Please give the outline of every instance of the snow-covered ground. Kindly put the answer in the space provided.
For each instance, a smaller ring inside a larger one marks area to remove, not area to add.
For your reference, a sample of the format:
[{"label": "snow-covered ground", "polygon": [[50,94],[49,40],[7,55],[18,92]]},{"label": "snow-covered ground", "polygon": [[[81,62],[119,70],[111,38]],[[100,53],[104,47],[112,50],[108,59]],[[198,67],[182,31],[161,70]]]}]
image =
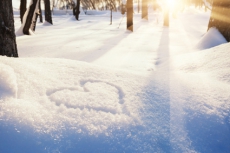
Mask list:
[{"label": "snow-covered ground", "polygon": [[[16,59],[12,58],[0,57],[0,152],[7,153],[40,153],[111,152],[149,152],[201,152],[205,153],[230,152],[230,52],[230,44],[226,42],[216,29],[212,29],[206,34],[210,13],[190,7],[170,19],[170,27],[163,27],[162,13],[150,11],[149,21],[141,20],[141,14],[134,13],[134,33],[126,31],[126,18],[119,13],[114,12],[112,25],[110,25],[109,12],[94,12],[96,15],[80,15],[80,21],[76,21],[71,15],[53,15],[53,26],[43,23],[37,23],[35,35],[29,36],[17,35],[17,45],[20,58]],[[16,32],[20,27],[19,15],[15,14],[15,24]]]}]

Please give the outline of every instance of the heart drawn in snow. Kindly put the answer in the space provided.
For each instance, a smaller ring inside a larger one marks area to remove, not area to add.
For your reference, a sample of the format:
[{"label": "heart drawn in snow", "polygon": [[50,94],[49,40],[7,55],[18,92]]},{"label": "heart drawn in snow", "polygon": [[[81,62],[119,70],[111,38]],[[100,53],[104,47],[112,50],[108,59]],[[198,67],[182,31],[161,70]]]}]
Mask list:
[{"label": "heart drawn in snow", "polygon": [[58,106],[63,105],[71,109],[81,109],[81,110],[85,109],[97,111],[101,111],[109,113],[117,114],[122,113],[122,105],[124,102],[124,94],[121,88],[115,85],[110,83],[97,80],[83,80],[85,81],[80,81],[80,86],[67,88],[69,87],[56,89],[55,90],[51,90],[46,94],[48,95],[50,100],[54,102]]}]

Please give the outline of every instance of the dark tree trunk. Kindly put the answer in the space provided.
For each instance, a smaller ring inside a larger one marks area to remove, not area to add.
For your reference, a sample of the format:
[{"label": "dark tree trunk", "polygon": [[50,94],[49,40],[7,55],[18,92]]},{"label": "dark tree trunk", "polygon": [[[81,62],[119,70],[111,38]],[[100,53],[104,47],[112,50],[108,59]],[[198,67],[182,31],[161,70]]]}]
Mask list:
[{"label": "dark tree trunk", "polygon": [[148,20],[148,5],[147,0],[142,0],[142,19],[144,19]]},{"label": "dark tree trunk", "polygon": [[44,0],[45,6],[45,21],[50,22],[48,23],[53,24],[52,21],[52,16],[50,6],[50,0]]},{"label": "dark tree trunk", "polygon": [[[33,21],[33,25],[32,23],[31,28],[34,32],[36,28],[37,19],[40,14],[41,13],[35,12],[34,20]],[[37,0],[39,1],[40,1],[41,0]],[[37,2],[39,3],[41,2]],[[39,5],[40,4],[38,4],[38,5]]]},{"label": "dark tree trunk", "polygon": [[10,0],[1,0],[0,3],[0,55],[5,55],[9,57],[18,57],[17,47],[16,43],[16,39],[14,25],[14,19],[13,14],[12,1]]},{"label": "dark tree trunk", "polygon": [[[33,23],[31,26],[31,28],[34,32],[36,28],[36,25],[37,21],[39,15],[40,17],[41,12],[39,6],[41,2],[41,0],[38,0],[38,5],[37,3],[38,6],[38,8],[39,9],[35,10],[34,14],[34,18],[32,23]],[[36,5],[36,7],[37,7],[37,6]]]},{"label": "dark tree trunk", "polygon": [[39,11],[40,15],[39,13],[40,22],[43,23],[43,20],[41,7],[41,0],[40,0],[39,5]]},{"label": "dark tree trunk", "polygon": [[127,5],[126,3],[127,7],[127,30],[133,31],[133,0],[127,0]]},{"label": "dark tree trunk", "polygon": [[75,17],[76,15],[76,9],[75,2],[72,1],[73,14]]},{"label": "dark tree trunk", "polygon": [[37,17],[36,12],[37,12],[36,10],[38,3],[39,0],[32,0],[33,4],[32,2],[32,6],[31,4],[29,8],[28,8],[29,10],[27,15],[25,24],[23,28],[23,33],[27,35],[31,34],[29,32],[30,29],[35,29],[36,23],[36,15]]},{"label": "dark tree trunk", "polygon": [[230,41],[230,8],[230,0],[214,0],[213,3],[211,16],[209,22],[208,29],[212,27],[216,27],[229,43]]},{"label": "dark tree trunk", "polygon": [[76,20],[79,20],[80,8],[80,0],[77,0],[76,9],[75,8],[76,12],[75,10],[75,16]]},{"label": "dark tree trunk", "polygon": [[110,25],[112,25],[112,13],[114,6],[111,0],[110,1]]},{"label": "dark tree trunk", "polygon": [[27,1],[28,0],[21,0],[20,5],[20,14],[21,24],[23,21],[23,17],[26,11]]},{"label": "dark tree trunk", "polygon": [[73,10],[73,14],[75,17],[76,19],[76,7],[74,7]]}]

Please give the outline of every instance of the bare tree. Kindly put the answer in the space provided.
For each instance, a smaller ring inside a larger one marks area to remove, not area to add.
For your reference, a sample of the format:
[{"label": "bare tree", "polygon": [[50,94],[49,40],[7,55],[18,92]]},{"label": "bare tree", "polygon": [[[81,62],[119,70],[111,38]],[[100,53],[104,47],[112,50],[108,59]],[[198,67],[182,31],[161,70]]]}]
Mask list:
[{"label": "bare tree", "polygon": [[39,5],[39,12],[40,14],[39,15],[40,21],[42,24],[43,20],[41,7],[41,0],[40,0]]},{"label": "bare tree", "polygon": [[17,47],[16,43],[16,39],[14,25],[14,19],[13,14],[12,1],[10,0],[1,0],[0,3],[0,55],[5,55],[9,57],[18,57]]},{"label": "bare tree", "polygon": [[79,20],[80,8],[80,0],[77,0],[76,9],[75,8],[76,12],[75,10],[75,16],[76,20]]},{"label": "bare tree", "polygon": [[21,0],[20,3],[20,14],[21,24],[23,21],[23,17],[26,11],[27,1],[28,0]]},{"label": "bare tree", "polygon": [[133,31],[133,0],[127,0],[127,5],[126,3],[127,7],[127,29],[131,31]]},{"label": "bare tree", "polygon": [[52,20],[52,16],[50,6],[50,0],[44,0],[45,8],[45,21],[50,22],[48,23],[53,24]]},{"label": "bare tree", "polygon": [[169,26],[169,8],[166,8],[165,12],[164,10],[164,24],[163,22],[164,26]]},{"label": "bare tree", "polygon": [[39,13],[39,6],[38,8],[39,2],[41,0],[31,0],[32,3],[31,4],[29,8],[28,8],[26,13],[28,14],[25,14],[26,16],[22,18],[25,18],[25,22],[23,26],[23,33],[27,35],[31,34],[30,33],[30,29],[34,30],[36,25],[36,20]]},{"label": "bare tree", "polygon": [[148,5],[147,1],[149,0],[142,0],[142,19],[144,19],[148,20]]},{"label": "bare tree", "polygon": [[31,28],[34,32],[35,30],[38,16],[40,16],[41,12],[39,7],[41,0],[38,0],[38,4],[35,6],[38,7],[34,10],[36,10],[34,14],[33,21],[31,25]]}]

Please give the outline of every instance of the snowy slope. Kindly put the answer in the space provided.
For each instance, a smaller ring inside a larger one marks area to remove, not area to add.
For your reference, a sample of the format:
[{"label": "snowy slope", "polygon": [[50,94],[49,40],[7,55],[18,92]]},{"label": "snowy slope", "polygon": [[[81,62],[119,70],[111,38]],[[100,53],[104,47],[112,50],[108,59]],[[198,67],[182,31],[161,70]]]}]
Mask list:
[{"label": "snowy slope", "polygon": [[[205,50],[199,50],[194,49],[198,42],[205,33],[210,12],[188,8],[183,13],[179,13],[175,18],[170,18],[170,28],[162,27],[162,12],[150,12],[148,22],[140,19],[140,14],[134,14],[134,33],[126,31],[125,19],[118,13],[114,13],[113,24],[109,25],[109,12],[101,15],[81,16],[81,21],[75,21],[73,17],[68,15],[57,15],[53,17],[54,25],[49,27],[39,22],[34,36],[16,36],[20,59],[0,57],[0,152],[15,153],[21,153],[92,152],[193,152],[230,152],[230,80],[229,43]],[[20,29],[20,19],[15,14],[15,24],[16,30]]]}]

